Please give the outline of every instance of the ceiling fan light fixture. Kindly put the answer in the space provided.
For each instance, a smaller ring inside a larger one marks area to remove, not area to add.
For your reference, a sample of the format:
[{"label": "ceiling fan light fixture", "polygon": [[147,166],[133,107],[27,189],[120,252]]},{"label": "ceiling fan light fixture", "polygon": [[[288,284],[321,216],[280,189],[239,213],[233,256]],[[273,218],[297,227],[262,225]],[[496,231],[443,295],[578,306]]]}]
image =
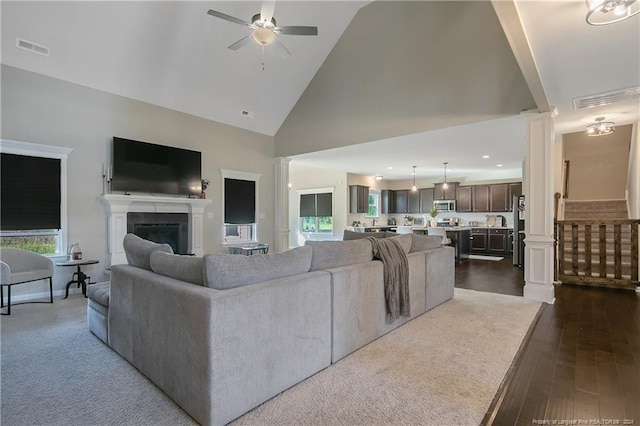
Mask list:
[{"label": "ceiling fan light fixture", "polygon": [[596,26],[606,25],[616,23],[630,18],[640,13],[640,1],[636,0],[586,0],[588,11],[586,18],[588,24]]},{"label": "ceiling fan light fixture", "polygon": [[276,34],[271,30],[266,28],[258,27],[252,31],[252,37],[259,45],[266,46],[272,43],[276,39]]},{"label": "ceiling fan light fixture", "polygon": [[605,118],[603,117],[596,118],[596,123],[589,125],[586,132],[588,136],[602,136],[612,134],[615,130],[615,126],[614,122],[609,121],[605,122]]}]

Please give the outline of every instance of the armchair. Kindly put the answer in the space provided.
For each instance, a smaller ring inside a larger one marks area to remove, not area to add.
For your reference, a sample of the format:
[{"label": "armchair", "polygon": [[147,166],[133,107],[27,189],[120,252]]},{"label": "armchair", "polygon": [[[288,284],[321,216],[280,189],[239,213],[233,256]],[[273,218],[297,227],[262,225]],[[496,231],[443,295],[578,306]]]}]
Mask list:
[{"label": "armchair", "polygon": [[7,313],[2,312],[2,315],[10,315],[11,307],[11,286],[39,280],[49,279],[50,302],[34,302],[37,303],[53,303],[52,278],[54,269],[52,261],[46,257],[36,253],[20,249],[4,247],[0,249],[0,307],[4,308],[4,288],[7,287]]}]

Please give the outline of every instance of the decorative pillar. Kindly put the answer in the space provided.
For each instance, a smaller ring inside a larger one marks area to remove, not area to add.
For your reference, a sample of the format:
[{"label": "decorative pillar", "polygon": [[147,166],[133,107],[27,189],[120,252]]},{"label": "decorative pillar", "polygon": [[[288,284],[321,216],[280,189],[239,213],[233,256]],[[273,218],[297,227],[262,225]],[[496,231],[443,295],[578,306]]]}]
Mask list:
[{"label": "decorative pillar", "polygon": [[290,158],[279,157],[275,159],[275,224],[274,228],[275,232],[275,252],[281,252],[289,249],[289,236],[290,232],[289,223],[289,168]]},{"label": "decorative pillar", "polygon": [[523,113],[526,120],[526,153],[524,182],[525,206],[525,277],[524,298],[532,300],[554,304],[555,296],[553,283],[554,269],[554,224],[553,220],[554,190],[554,144],[553,139],[554,129],[553,118],[550,112],[543,113]]}]

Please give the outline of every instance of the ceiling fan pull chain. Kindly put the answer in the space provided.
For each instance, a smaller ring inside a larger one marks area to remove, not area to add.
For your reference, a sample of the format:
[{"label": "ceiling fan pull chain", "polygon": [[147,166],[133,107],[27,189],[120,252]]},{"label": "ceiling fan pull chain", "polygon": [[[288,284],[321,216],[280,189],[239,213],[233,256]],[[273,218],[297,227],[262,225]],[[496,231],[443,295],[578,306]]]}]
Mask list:
[{"label": "ceiling fan pull chain", "polygon": [[265,47],[266,46],[262,45],[262,69],[264,72],[265,68],[264,57],[265,51]]}]

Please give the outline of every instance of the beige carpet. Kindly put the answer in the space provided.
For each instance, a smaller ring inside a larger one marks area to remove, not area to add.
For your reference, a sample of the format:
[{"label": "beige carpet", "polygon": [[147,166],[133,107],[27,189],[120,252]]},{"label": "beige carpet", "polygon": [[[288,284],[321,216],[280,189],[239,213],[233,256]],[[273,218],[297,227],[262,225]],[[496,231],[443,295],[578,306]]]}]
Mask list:
[{"label": "beige carpet", "polygon": [[456,289],[454,299],[419,317],[368,345],[321,372],[276,397],[237,420],[233,425],[394,425],[398,424],[425,425],[479,425],[503,379],[541,303],[526,301],[519,297]]},{"label": "beige carpet", "polygon": [[[236,425],[341,425],[364,424],[478,425],[502,380],[521,341],[539,306],[516,297],[457,289],[454,299],[401,327],[262,405],[236,421]],[[0,424],[7,425],[167,425],[193,424],[193,420],[133,367],[88,332],[85,319],[86,299],[79,295],[73,295],[67,300],[56,300],[54,304],[24,305],[12,308],[12,315],[1,317]]]}]

